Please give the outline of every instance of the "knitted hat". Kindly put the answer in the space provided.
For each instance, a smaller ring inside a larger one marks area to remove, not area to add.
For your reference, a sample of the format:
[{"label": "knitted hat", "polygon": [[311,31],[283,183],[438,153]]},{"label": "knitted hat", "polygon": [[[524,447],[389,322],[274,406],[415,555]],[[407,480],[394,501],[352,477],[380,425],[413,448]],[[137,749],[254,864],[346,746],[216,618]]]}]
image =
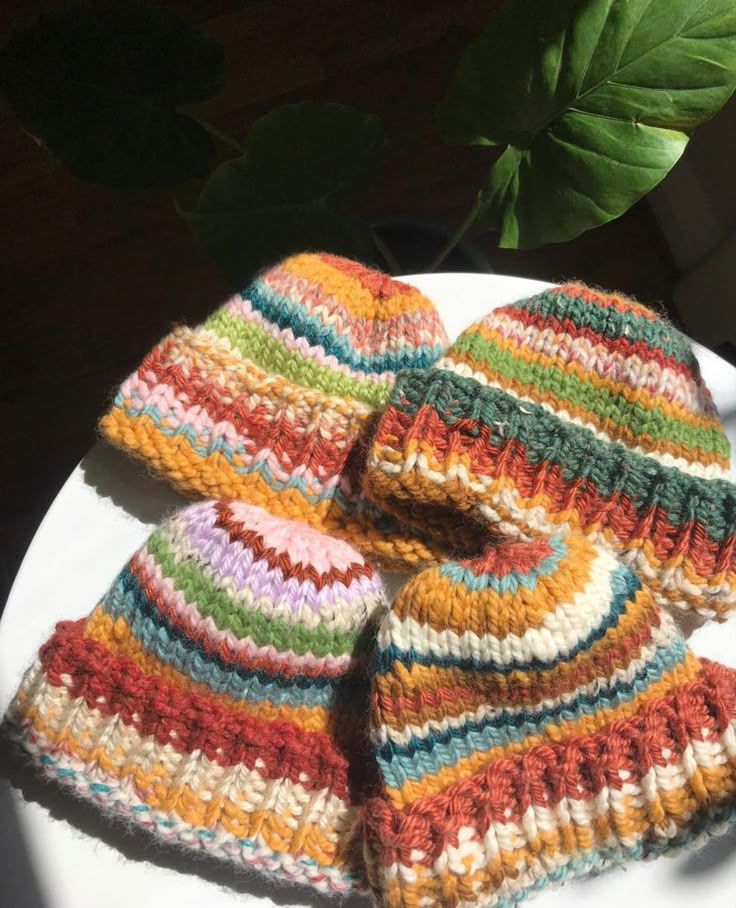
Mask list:
[{"label": "knitted hat", "polygon": [[465,331],[431,372],[400,374],[378,428],[368,460],[366,491],[385,508],[447,540],[457,529],[447,518],[447,505],[494,523],[496,531],[511,534],[551,534],[574,526],[616,552],[646,579],[661,602],[722,618],[736,607],[736,487],[728,480],[729,444],[687,338],[645,307],[618,295],[605,295],[580,285],[564,285],[497,310]]},{"label": "knitted hat", "polygon": [[363,551],[395,566],[436,561],[426,542],[361,498],[359,477],[372,413],[386,403],[398,369],[429,367],[447,346],[445,331],[433,304],[416,289],[354,262],[329,254],[300,254],[261,274],[197,328],[178,327],[147,355],[139,369],[125,381],[99,427],[109,441],[145,461],[185,493],[195,496],[242,499],[262,506],[277,515],[301,520],[347,539]]},{"label": "knitted hat", "polygon": [[327,892],[345,892],[362,885],[357,807],[375,770],[365,732],[368,703],[367,663],[371,617],[385,604],[381,579],[350,545],[243,503],[202,502],[188,508],[159,528],[130,560],[88,620],[60,622],[25,677],[8,714],[9,731],[47,775],[108,812],[146,827],[159,838]]},{"label": "knitted hat", "polygon": [[433,567],[409,581],[379,628],[372,699],[375,747],[383,788],[366,806],[366,856],[371,884],[380,904],[397,908],[461,905],[509,907],[546,886],[633,859],[652,857],[715,835],[736,810],[736,672],[695,657],[687,648],[670,614],[659,610],[647,588],[610,553],[578,534],[530,541],[504,540],[476,559]]}]

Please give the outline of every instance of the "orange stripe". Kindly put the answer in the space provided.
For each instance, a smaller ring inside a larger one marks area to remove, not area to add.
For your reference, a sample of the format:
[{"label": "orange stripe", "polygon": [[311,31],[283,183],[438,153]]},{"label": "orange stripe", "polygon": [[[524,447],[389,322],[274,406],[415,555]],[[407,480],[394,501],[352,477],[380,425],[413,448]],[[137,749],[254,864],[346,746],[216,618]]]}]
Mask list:
[{"label": "orange stripe", "polygon": [[237,473],[220,451],[203,456],[199,455],[182,435],[167,436],[159,431],[147,413],[131,419],[120,408],[113,408],[100,420],[99,429],[110,443],[140,458],[151,468],[164,475],[174,486],[188,496],[244,500],[268,510],[272,515],[296,520],[326,532],[333,532],[354,545],[364,554],[375,557],[387,568],[405,571],[440,561],[441,549],[408,532],[406,527],[392,535],[378,530],[365,515],[347,516],[334,501],[327,500],[312,505],[293,486],[275,491],[259,472],[244,474]]},{"label": "orange stripe", "polygon": [[[385,787],[386,798],[396,807],[402,807],[430,795],[437,794],[453,783],[476,773],[495,760],[524,751],[534,746],[551,742],[560,743],[576,736],[598,732],[615,721],[628,718],[637,714],[647,702],[664,697],[675,687],[693,681],[700,673],[700,664],[696,657],[688,650],[684,663],[671,669],[628,702],[612,708],[600,709],[590,716],[583,716],[577,719],[548,724],[543,734],[531,734],[520,741],[494,747],[484,752],[476,752],[460,759],[452,766],[443,767],[436,773],[426,773],[419,782],[409,779],[397,789]],[[389,674],[386,686],[390,688],[392,679]],[[416,684],[421,685],[421,679],[416,678]]]},{"label": "orange stripe", "polygon": [[[539,628],[545,620],[560,604],[560,596],[564,594],[566,603],[571,605],[573,599],[590,581],[592,564],[596,557],[595,549],[585,537],[579,535],[566,540],[567,551],[555,566],[552,574],[535,578],[533,597],[525,586],[520,586],[517,590],[498,593],[490,589],[471,590],[441,574],[439,567],[414,578],[397,594],[391,609],[393,615],[402,620],[413,617],[439,632],[448,630],[458,634],[471,630],[478,635],[488,634],[501,637],[511,634],[521,635],[530,629]],[[418,586],[422,591],[432,588],[431,599],[419,593]]]},{"label": "orange stripe", "polygon": [[[635,388],[625,382],[615,382],[581,366],[577,361],[566,360],[558,354],[550,354],[525,347],[508,338],[497,329],[491,328],[480,322],[474,332],[501,349],[510,353],[514,358],[522,360],[531,365],[539,365],[557,369],[564,373],[571,373],[583,382],[621,396],[633,404],[640,403],[645,409],[660,408],[665,415],[699,428],[723,430],[717,417],[692,412],[681,404],[670,401],[662,395],[653,394],[643,387]],[[479,371],[485,371],[483,364],[478,362]],[[497,378],[499,374],[491,370],[492,377]]]},{"label": "orange stripe", "polygon": [[[240,805],[246,799],[245,792],[238,792],[237,802],[225,796],[199,790],[188,784],[175,785],[166,767],[157,762],[146,769],[134,761],[120,765],[102,746],[86,747],[72,734],[70,726],[58,730],[42,721],[39,709],[33,707],[22,716],[31,723],[35,732],[44,736],[53,748],[63,747],[66,752],[85,763],[97,765],[107,777],[120,781],[132,779],[142,800],[153,809],[172,811],[183,821],[192,825],[208,827],[217,821],[229,833],[239,838],[259,835],[272,850],[278,853],[304,854],[323,865],[344,866],[352,844],[347,829],[355,819],[353,809],[345,805],[344,818],[346,830],[341,834],[333,828],[324,829],[323,810],[319,811],[314,821],[303,822],[303,817],[292,817],[288,810],[278,813],[270,809],[246,811]],[[329,840],[330,833],[338,839],[335,843]],[[302,822],[296,829],[291,828],[294,822]]]},{"label": "orange stripe", "polygon": [[410,293],[398,293],[390,299],[378,299],[356,279],[311,253],[306,253],[293,256],[285,260],[280,266],[291,274],[304,278],[312,284],[320,286],[336,297],[340,306],[357,318],[364,318],[372,320],[381,320],[415,312],[423,311],[435,316],[435,305],[425,296],[415,289]]},{"label": "orange stripe", "polygon": [[[163,678],[187,693],[195,693],[217,701],[227,708],[246,713],[264,721],[279,720],[287,721],[309,732],[328,732],[334,719],[334,710],[327,711],[322,707],[295,707],[284,704],[275,706],[269,702],[256,703],[231,697],[226,694],[215,692],[205,684],[195,681],[171,666],[166,664],[144,648],[133,636],[125,619],[120,617],[115,620],[98,605],[85,624],[84,636],[98,642],[117,655],[131,659],[144,674]],[[346,715],[340,720],[350,726],[351,718]]]},{"label": "orange stripe", "polygon": [[[689,462],[694,460],[705,465],[716,463],[725,469],[729,469],[729,460],[716,452],[707,451],[696,445],[683,445],[664,439],[656,439],[645,433],[634,434],[627,425],[616,422],[609,418],[602,419],[594,411],[586,409],[563,398],[553,391],[541,391],[536,384],[522,382],[514,378],[508,378],[496,372],[491,372],[470,354],[465,352],[452,355],[456,362],[465,364],[470,368],[488,375],[491,380],[498,382],[502,389],[514,395],[527,397],[538,404],[548,404],[554,412],[560,410],[562,402],[566,411],[574,418],[593,424],[598,431],[604,433],[612,440],[624,441],[631,447],[636,446],[662,454],[667,453],[674,457],[679,457]],[[515,355],[521,355],[520,350],[517,346],[514,350]],[[593,378],[586,375],[586,380],[594,384]]]}]

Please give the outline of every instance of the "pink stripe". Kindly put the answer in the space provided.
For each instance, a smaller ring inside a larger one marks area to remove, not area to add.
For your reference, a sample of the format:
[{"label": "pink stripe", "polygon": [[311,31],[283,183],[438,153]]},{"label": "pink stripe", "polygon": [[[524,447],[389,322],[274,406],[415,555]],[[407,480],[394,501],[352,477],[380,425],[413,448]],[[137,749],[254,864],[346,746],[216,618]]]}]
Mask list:
[{"label": "pink stripe", "polygon": [[[396,338],[400,338],[405,345],[416,348],[423,343],[433,346],[446,341],[442,325],[436,312],[420,308],[408,311],[385,319],[377,318],[357,318],[341,304],[339,299],[332,294],[326,294],[321,286],[309,284],[306,279],[290,273],[281,267],[275,267],[261,277],[264,285],[279,296],[298,297],[303,307],[308,313],[350,337],[352,348],[364,355],[383,353],[396,347]],[[394,337],[389,338],[389,327]],[[381,302],[376,301],[377,309]]]},{"label": "pink stripe", "polygon": [[[257,534],[267,548],[276,555],[281,550],[264,532],[251,515],[243,514],[243,509],[261,512],[264,517],[278,523],[303,541],[311,537],[312,544],[304,547],[305,553],[321,542],[328,547],[340,544],[345,554],[352,553],[348,561],[332,557],[332,563],[324,567],[322,574],[345,573],[353,566],[357,568],[356,575],[349,583],[334,576],[331,583],[318,585],[314,580],[306,576],[299,580],[293,576],[286,578],[280,570],[252,572],[254,552],[239,539],[232,539],[227,529],[217,523],[219,511],[216,502],[204,502],[198,505],[193,505],[181,512],[178,522],[185,526],[188,546],[205,556],[207,563],[227,585],[239,591],[247,589],[257,598],[268,597],[271,601],[280,600],[294,608],[293,602],[308,605],[325,616],[325,608],[334,608],[339,603],[353,619],[356,613],[350,603],[383,593],[383,585],[378,573],[358,570],[367,566],[363,557],[346,542],[330,539],[322,533],[299,522],[272,516],[262,508],[255,508],[239,501],[232,501],[226,506],[230,518]],[[289,559],[292,565],[303,564],[303,558],[291,553]]]},{"label": "pink stripe", "polygon": [[577,363],[587,371],[593,371],[601,378],[630,385],[634,388],[641,387],[654,396],[660,396],[695,413],[712,416],[715,408],[710,397],[704,394],[702,388],[679,373],[651,362],[643,363],[637,356],[624,357],[601,346],[594,346],[584,338],[561,338],[552,328],[541,331],[536,326],[528,326],[499,310],[489,315],[482,323],[485,328],[496,331],[503,337],[525,349],[560,357],[563,361]]},{"label": "pink stripe", "polygon": [[[278,482],[293,480],[296,474],[292,462],[281,462],[273,451],[261,448],[249,436],[241,434],[231,422],[223,420],[216,423],[201,405],[188,406],[186,395],[165,384],[158,383],[150,385],[136,373],[126,379],[121,388],[122,397],[126,398],[126,409],[140,413],[147,407],[155,407],[161,415],[161,424],[174,432],[184,427],[195,431],[195,444],[211,450],[215,442],[221,437],[235,452],[232,463],[237,466],[250,467],[257,463],[267,467]],[[298,475],[308,494],[315,495],[337,487],[341,481],[340,473],[330,476],[326,481],[307,468],[302,466]],[[328,424],[322,412],[319,416],[319,425],[324,428]],[[304,428],[307,433],[316,430],[316,424]]]},{"label": "pink stripe", "polygon": [[252,661],[265,658],[284,669],[287,675],[301,671],[310,675],[317,674],[335,677],[340,676],[360,663],[347,653],[340,656],[329,655],[319,659],[311,653],[300,656],[292,652],[285,653],[271,646],[257,647],[250,638],[238,638],[232,632],[219,629],[212,618],[202,616],[195,603],[187,602],[182,591],[176,590],[171,579],[163,576],[161,569],[151,555],[142,550],[131,559],[131,568],[143,582],[148,582],[166,604],[165,614],[173,624],[184,630],[191,639],[201,641],[210,641],[209,651],[217,651],[224,645],[233,657],[232,661],[247,668]]},{"label": "pink stripe", "polygon": [[339,362],[334,355],[326,353],[323,347],[310,345],[306,338],[295,336],[291,328],[281,329],[276,325],[266,320],[260,312],[254,310],[249,300],[243,298],[235,297],[226,304],[225,309],[229,314],[240,317],[245,321],[255,323],[266,333],[283,344],[287,350],[295,352],[301,356],[315,361],[319,364],[358,381],[369,381],[375,383],[394,383],[395,373],[389,370],[379,373],[351,369],[348,365]]}]

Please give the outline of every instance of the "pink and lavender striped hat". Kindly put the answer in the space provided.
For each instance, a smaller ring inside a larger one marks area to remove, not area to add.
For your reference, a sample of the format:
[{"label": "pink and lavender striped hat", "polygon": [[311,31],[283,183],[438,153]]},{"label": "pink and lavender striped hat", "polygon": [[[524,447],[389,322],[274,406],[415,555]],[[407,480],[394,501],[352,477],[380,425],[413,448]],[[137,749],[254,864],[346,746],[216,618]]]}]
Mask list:
[{"label": "pink and lavender striped hat", "polygon": [[8,731],[47,776],[98,806],[105,813],[145,827],[158,838],[327,892],[342,893],[362,888],[358,807],[372,783],[365,727],[371,623],[385,610],[382,581],[362,556],[347,543],[241,502],[205,502],[191,505],[157,529],[129,561],[88,619],[60,622],[24,678],[7,716]]}]

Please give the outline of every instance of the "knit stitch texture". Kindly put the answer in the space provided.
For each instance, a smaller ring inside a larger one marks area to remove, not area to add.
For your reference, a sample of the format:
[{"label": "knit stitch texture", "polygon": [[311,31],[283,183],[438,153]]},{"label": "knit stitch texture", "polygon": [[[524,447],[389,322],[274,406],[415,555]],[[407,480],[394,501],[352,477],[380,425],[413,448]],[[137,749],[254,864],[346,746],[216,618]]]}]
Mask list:
[{"label": "knit stitch texture", "polygon": [[366,492],[402,520],[414,522],[448,545],[457,532],[457,521],[448,520],[448,506],[492,524],[495,532],[512,535],[552,534],[575,527],[615,552],[650,584],[660,602],[722,620],[736,607],[736,487],[729,479],[730,446],[688,340],[645,307],[616,294],[605,295],[580,285],[565,285],[498,309],[466,330],[431,371],[401,373],[374,437],[366,473]]},{"label": "knit stitch texture", "polygon": [[398,370],[429,367],[447,346],[446,334],[433,304],[414,288],[354,262],[329,254],[300,254],[260,274],[251,285],[224,304],[198,328],[178,327],[160,342],[121,387],[99,427],[109,441],[142,460],[185,493],[193,496],[247,500],[280,516],[302,520],[315,527],[344,537],[363,551],[398,569],[436,561],[436,554],[421,534],[400,525],[362,497],[360,476],[373,414],[385,405]]},{"label": "knit stitch texture", "polygon": [[429,569],[408,582],[380,626],[372,691],[373,739],[383,787],[366,806],[366,862],[377,903],[394,908],[449,906],[508,908],[550,885],[636,859],[649,858],[697,843],[723,829],[736,808],[736,671],[697,658],[686,646],[670,614],[660,609],[635,574],[604,549],[578,534],[527,541],[506,540],[490,546],[481,557]]},{"label": "knit stitch texture", "polygon": [[88,620],[60,622],[23,681],[6,717],[9,732],[48,777],[73,789],[108,814],[142,825],[161,839],[326,892],[344,893],[364,887],[357,808],[372,782],[374,767],[365,733],[368,707],[367,664],[372,622],[385,606],[383,584],[362,556],[348,544],[241,502],[191,505],[157,530],[130,560]]}]

